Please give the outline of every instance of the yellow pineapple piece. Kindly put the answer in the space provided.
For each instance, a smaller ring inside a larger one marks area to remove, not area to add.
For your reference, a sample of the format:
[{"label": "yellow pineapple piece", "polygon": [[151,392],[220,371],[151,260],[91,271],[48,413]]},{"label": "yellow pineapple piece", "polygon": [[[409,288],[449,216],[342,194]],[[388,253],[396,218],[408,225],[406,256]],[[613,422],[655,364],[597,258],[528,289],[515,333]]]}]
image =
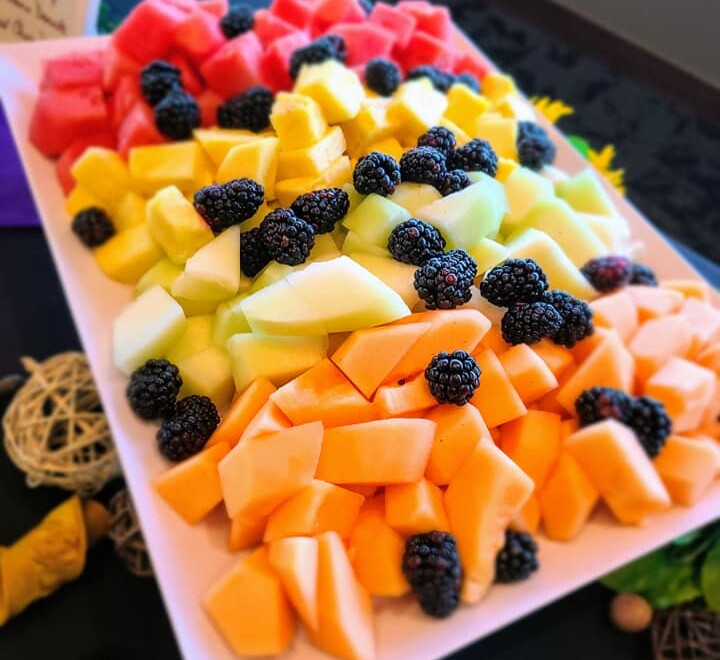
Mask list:
[{"label": "yellow pineapple piece", "polygon": [[136,192],[128,191],[119,201],[113,217],[113,222],[117,231],[121,231],[130,227],[145,222],[146,218],[146,212],[147,200]]},{"label": "yellow pineapple piece", "polygon": [[228,152],[235,146],[262,139],[263,136],[244,129],[228,129],[216,128],[214,129],[196,129],[193,133],[194,138],[198,141],[215,168],[220,167]]},{"label": "yellow pineapple piece", "polygon": [[447,100],[444,94],[434,89],[427,77],[403,83],[394,94],[388,108],[388,118],[394,126],[396,134],[400,140],[406,139],[411,142],[424,132],[439,122],[447,107]]},{"label": "yellow pineapple piece", "polygon": [[446,117],[442,117],[438,123],[438,125],[446,128],[452,132],[455,136],[457,145],[462,146],[470,142],[471,138],[466,132],[453,122]]},{"label": "yellow pineapple piece", "polygon": [[517,91],[515,83],[511,76],[497,72],[488,72],[484,77],[482,81],[482,87],[483,95],[489,99],[492,103],[496,103],[505,96]]},{"label": "yellow pineapple piece", "polygon": [[447,93],[448,106],[445,112],[445,117],[457,125],[464,131],[471,134],[473,133],[477,118],[487,112],[491,105],[487,99],[473,91],[463,84],[454,84]]},{"label": "yellow pineapple piece", "polygon": [[143,223],[128,228],[117,233],[106,242],[94,250],[94,254],[101,269],[111,279],[128,284],[135,284],[148,270],[152,266],[164,256],[160,247],[153,239],[148,230],[147,225]]},{"label": "yellow pineapple piece", "polygon": [[351,120],[342,125],[347,145],[347,150],[351,157],[356,158],[368,152],[367,145],[389,138],[394,135],[394,127],[388,117],[388,110],[390,99],[380,97],[376,98],[367,98],[363,100],[356,116]]},{"label": "yellow pineapple piece", "polygon": [[313,98],[320,106],[328,123],[335,124],[349,121],[358,114],[364,95],[364,89],[356,73],[336,60],[331,59],[319,64],[304,65],[301,69],[294,87],[295,92]]},{"label": "yellow pineapple piece", "polygon": [[291,150],[309,146],[319,141],[329,128],[320,106],[314,99],[300,94],[280,92],[276,97],[270,117],[271,124],[276,132],[283,150]]},{"label": "yellow pineapple piece", "polygon": [[378,152],[389,155],[399,161],[404,151],[403,147],[397,139],[393,137],[388,137],[384,139],[374,143],[367,147],[365,153]]},{"label": "yellow pineapple piece", "polygon": [[303,177],[281,180],[276,183],[276,196],[281,206],[285,207],[290,206],[297,197],[307,192],[330,187],[340,187],[352,180],[352,165],[349,157],[345,155],[337,159],[317,178]]},{"label": "yellow pineapple piece", "polygon": [[506,158],[498,158],[498,166],[495,178],[499,182],[503,183],[514,170],[520,167],[519,163],[514,160]]},{"label": "yellow pineapple piece", "polygon": [[98,207],[110,213],[109,205],[99,199],[80,185],[76,185],[70,193],[65,202],[65,212],[72,218],[80,211],[89,207]]},{"label": "yellow pineapple piece", "polygon": [[503,118],[495,118],[482,116],[477,119],[474,132],[474,135],[489,142],[499,157],[518,161],[516,144],[517,138],[517,121],[513,119]]},{"label": "yellow pineapple piece", "polygon": [[511,93],[506,95],[494,104],[492,109],[504,117],[514,119],[518,121],[534,121],[536,116],[532,105],[515,93]]},{"label": "yellow pineapple piece", "polygon": [[273,199],[275,195],[274,187],[278,164],[278,158],[280,146],[278,138],[270,137],[244,143],[231,148],[218,170],[216,176],[216,180],[221,183],[240,178],[249,178],[263,185],[266,199]]},{"label": "yellow pineapple piece", "polygon": [[145,146],[131,149],[129,155],[129,167],[134,186],[139,191],[150,195],[167,186],[173,185],[185,192],[191,192],[202,186],[208,178],[206,157],[199,143],[192,141],[185,141],[168,144]]},{"label": "yellow pineapple piece", "polygon": [[277,174],[278,178],[283,179],[298,177],[316,177],[345,152],[346,143],[343,131],[339,126],[333,126],[327,132],[323,138],[315,144],[308,147],[281,152],[278,161]]},{"label": "yellow pineapple piece", "polygon": [[90,147],[76,160],[71,169],[71,173],[77,184],[107,205],[111,210],[115,208],[116,203],[131,187],[131,175],[125,162],[115,150],[98,147]]}]

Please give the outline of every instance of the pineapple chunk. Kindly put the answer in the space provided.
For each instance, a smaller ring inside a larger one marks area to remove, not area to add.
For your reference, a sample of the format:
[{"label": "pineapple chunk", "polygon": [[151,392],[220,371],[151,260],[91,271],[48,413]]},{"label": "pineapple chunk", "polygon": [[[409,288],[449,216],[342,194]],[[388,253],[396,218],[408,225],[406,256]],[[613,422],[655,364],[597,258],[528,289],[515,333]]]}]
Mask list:
[{"label": "pineapple chunk", "polygon": [[482,116],[476,120],[475,128],[473,134],[480,138],[488,141],[496,153],[501,158],[505,158],[517,161],[518,157],[516,145],[517,139],[517,122],[513,119]]},{"label": "pineapple chunk", "polygon": [[245,129],[226,129],[219,128],[215,129],[196,129],[193,133],[194,137],[199,143],[216,169],[220,166],[227,154],[233,147],[262,139],[262,136]]},{"label": "pineapple chunk", "polygon": [[497,72],[488,72],[484,77],[482,81],[482,87],[483,95],[489,99],[492,103],[496,103],[509,94],[518,92],[513,78],[505,74]]},{"label": "pineapple chunk", "polygon": [[275,136],[238,145],[230,149],[230,150],[217,171],[216,180],[220,183],[224,183],[233,179],[248,178],[260,183],[264,188],[266,200],[274,199],[275,193],[274,189],[278,163],[279,141]]},{"label": "pineapple chunk", "polygon": [[276,132],[283,150],[291,150],[309,146],[319,141],[326,132],[328,127],[320,105],[312,98],[300,94],[281,92],[276,96],[270,118],[271,123]]},{"label": "pineapple chunk", "polygon": [[117,231],[121,231],[128,228],[145,222],[147,201],[144,197],[132,191],[128,191],[119,201],[113,217],[113,222]]},{"label": "pineapple chunk", "polygon": [[319,64],[304,65],[301,69],[295,84],[294,91],[312,98],[320,105],[328,123],[333,124],[349,121],[358,114],[364,95],[364,89],[356,73],[351,69],[346,68],[343,64],[333,58]]},{"label": "pineapple chunk", "polygon": [[392,157],[396,160],[399,161],[404,151],[403,147],[397,139],[393,137],[389,137],[368,146],[365,153],[368,154],[372,152],[378,152],[386,154]]},{"label": "pineapple chunk", "polygon": [[431,127],[437,124],[448,106],[445,95],[435,90],[427,77],[403,83],[395,92],[388,108],[388,118],[394,126],[398,135],[412,141]]},{"label": "pineapple chunk", "polygon": [[300,195],[311,191],[331,187],[340,187],[352,180],[352,166],[348,156],[342,156],[337,159],[319,176],[315,178],[309,177],[302,177],[278,181],[276,185],[276,196],[281,206],[289,206]]},{"label": "pineapple chunk", "polygon": [[452,122],[458,125],[464,132],[473,134],[477,118],[484,114],[490,107],[490,103],[487,99],[473,91],[463,84],[455,84],[450,89],[447,96],[448,102],[448,106],[445,112],[445,117]]},{"label": "pineapple chunk", "polygon": [[72,218],[80,211],[89,207],[98,207],[111,214],[111,205],[103,202],[83,187],[80,185],[76,185],[69,194],[65,202],[65,212]]},{"label": "pineapple chunk", "polygon": [[96,147],[90,147],[76,160],[71,169],[71,173],[77,184],[81,186],[88,192],[106,204],[113,210],[117,202],[131,187],[131,177],[125,162],[118,153],[111,149]]},{"label": "pineapple chunk", "polygon": [[330,165],[345,152],[345,137],[341,128],[336,126],[330,128],[322,139],[313,145],[299,149],[290,150],[281,152],[279,156],[277,171],[278,178],[283,179],[301,177],[317,177]]},{"label": "pineapple chunk", "polygon": [[388,109],[390,100],[386,98],[367,98],[362,101],[359,110],[355,117],[342,125],[347,143],[348,153],[355,158],[367,153],[367,145],[383,140],[392,136],[394,132],[394,128],[388,117]]},{"label": "pineapple chunk", "polygon": [[126,229],[117,233],[106,242],[94,250],[94,254],[100,268],[110,279],[129,284],[135,284],[150,267],[161,259],[163,255],[162,251],[148,231],[147,225],[143,223]]},{"label": "pineapple chunk", "polygon": [[138,147],[130,150],[129,159],[129,167],[134,186],[138,191],[150,194],[166,186],[175,185],[183,192],[192,192],[208,182],[209,175],[206,158],[200,145],[194,140],[167,144]]}]

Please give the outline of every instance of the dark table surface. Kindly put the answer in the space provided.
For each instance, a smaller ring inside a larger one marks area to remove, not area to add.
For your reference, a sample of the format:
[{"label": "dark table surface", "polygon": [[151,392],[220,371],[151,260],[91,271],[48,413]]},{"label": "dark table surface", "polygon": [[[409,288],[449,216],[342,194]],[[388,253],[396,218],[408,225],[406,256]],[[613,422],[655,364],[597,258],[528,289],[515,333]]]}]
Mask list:
[{"label": "dark table surface", "polygon": [[[718,258],[717,245],[718,216],[720,134],[686,106],[659,97],[654,89],[610,71],[601,61],[588,58],[544,32],[542,24],[529,25],[496,4],[472,0],[450,2],[462,27],[506,68],[516,75],[528,93],[550,94],[572,103],[579,113],[564,127],[589,137],[596,147],[614,141],[625,165],[630,198],[667,232],[711,257]],[[155,582],[132,577],[114,556],[110,542],[104,541],[90,553],[84,575],[48,599],[36,604],[0,631],[0,658],[16,660],[171,660],[179,656]],[[0,375],[19,371],[19,355],[41,358],[80,346],[45,242],[40,229],[4,229],[0,231]],[[647,636],[621,634],[606,619],[610,592],[594,584],[497,633],[458,654],[456,658],[482,658],[486,660],[525,660],[532,658],[563,660],[643,660],[652,656]],[[22,475],[0,450],[0,544],[11,543],[67,495],[55,489],[27,489]],[[0,200],[29,194],[17,176],[12,153],[0,153]],[[716,284],[720,283],[720,268],[691,252],[690,259]],[[109,16],[121,14],[129,0],[112,0]],[[671,149],[682,138],[684,153],[679,156]],[[649,122],[653,130],[637,130]]]}]

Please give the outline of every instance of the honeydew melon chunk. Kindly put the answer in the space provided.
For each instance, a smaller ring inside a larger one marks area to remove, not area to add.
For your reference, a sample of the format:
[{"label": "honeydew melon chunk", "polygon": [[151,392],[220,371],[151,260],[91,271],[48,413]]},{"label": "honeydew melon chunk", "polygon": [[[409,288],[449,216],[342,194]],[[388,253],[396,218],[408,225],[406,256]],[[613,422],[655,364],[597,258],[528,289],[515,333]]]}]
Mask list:
[{"label": "honeydew melon chunk", "polygon": [[353,212],[348,214],[343,221],[343,225],[347,230],[355,232],[366,240],[382,248],[386,248],[389,236],[394,227],[411,217],[409,212],[405,208],[386,198],[373,193],[367,196],[357,207]]},{"label": "honeydew melon chunk", "polygon": [[113,357],[115,366],[128,375],[141,366],[149,359],[162,357],[183,332],[186,326],[186,318],[180,305],[160,286],[155,285],[142,294],[125,308],[113,321]]},{"label": "honeydew melon chunk", "polygon": [[313,262],[330,260],[339,257],[341,253],[330,233],[327,233],[314,236],[315,241],[309,257]]},{"label": "honeydew melon chunk", "polygon": [[188,318],[184,332],[166,353],[166,359],[176,365],[182,360],[195,354],[199,353],[213,345],[212,332],[215,315],[209,314],[207,315],[201,315]]},{"label": "honeydew melon chunk", "polygon": [[249,293],[253,293],[261,290],[280,280],[284,279],[288,275],[296,270],[295,267],[273,261],[259,273],[249,289]]},{"label": "honeydew melon chunk", "polygon": [[412,309],[420,300],[414,285],[414,275],[417,267],[397,261],[391,257],[374,255],[360,252],[347,255],[352,259],[368,270],[396,292],[398,293],[408,307]]},{"label": "honeydew melon chunk", "polygon": [[551,165],[545,165],[540,171],[540,175],[550,181],[555,187],[562,182],[569,180],[570,176],[566,172],[555,166]]},{"label": "honeydew melon chunk", "polygon": [[328,342],[326,335],[314,336],[262,336],[250,333],[240,333],[232,336],[227,342],[227,349],[236,389],[240,393],[257,378],[265,377],[278,387],[312,367],[326,357]]},{"label": "honeydew melon chunk", "polygon": [[431,185],[408,182],[404,182],[398,185],[394,193],[388,197],[388,199],[406,209],[411,215],[415,215],[418,209],[442,198],[441,193]]},{"label": "honeydew melon chunk", "polygon": [[548,197],[554,197],[554,188],[551,182],[537,173],[525,167],[519,167],[510,174],[504,184],[509,207],[508,213],[503,221],[503,226],[509,226],[516,225],[521,222],[528,212],[538,201]]},{"label": "honeydew melon chunk", "polygon": [[357,191],[352,183],[346,183],[339,187],[347,193],[349,200],[349,206],[348,213],[352,212],[364,199],[364,195],[363,195]]},{"label": "honeydew melon chunk", "polygon": [[218,305],[213,322],[212,335],[215,345],[225,347],[227,341],[232,335],[240,333],[250,333],[251,329],[241,305],[242,301],[250,295],[249,292],[244,292],[235,297]]},{"label": "honeydew melon chunk", "polygon": [[618,216],[619,212],[608,194],[599,178],[592,169],[588,168],[582,172],[556,185],[556,192],[558,196],[566,200],[575,211],[610,216]]},{"label": "honeydew melon chunk", "polygon": [[620,216],[613,216],[590,214],[577,212],[577,216],[585,222],[585,223],[603,243],[611,254],[617,254],[630,256],[633,244],[630,229],[626,220]]},{"label": "honeydew melon chunk", "polygon": [[180,396],[187,396],[194,395],[207,396],[220,408],[226,406],[230,401],[234,392],[234,381],[227,353],[222,349],[215,346],[208,346],[206,349],[184,358],[176,363],[183,381]]},{"label": "honeydew melon chunk", "polygon": [[496,241],[489,238],[483,238],[471,248],[467,250],[470,255],[476,261],[478,269],[478,274],[482,274],[505,259],[509,251],[506,246]]},{"label": "honeydew melon chunk", "polygon": [[217,169],[220,166],[230,150],[237,145],[262,139],[260,135],[244,129],[226,129],[219,128],[215,129],[197,129],[193,131],[193,135]]},{"label": "honeydew melon chunk", "polygon": [[390,257],[390,253],[387,249],[380,246],[367,240],[356,232],[352,231],[348,231],[344,239],[342,246],[342,253],[349,254],[360,252],[379,256]]},{"label": "honeydew melon chunk", "polygon": [[137,283],[134,290],[134,295],[137,297],[145,291],[155,285],[161,286],[165,291],[169,292],[173,282],[178,278],[184,269],[166,257],[158,261],[144,273]]},{"label": "honeydew melon chunk", "polygon": [[119,232],[93,251],[94,255],[101,270],[111,279],[128,284],[135,284],[150,267],[162,258],[163,254],[161,249],[149,234],[147,225],[143,223],[126,229]]}]

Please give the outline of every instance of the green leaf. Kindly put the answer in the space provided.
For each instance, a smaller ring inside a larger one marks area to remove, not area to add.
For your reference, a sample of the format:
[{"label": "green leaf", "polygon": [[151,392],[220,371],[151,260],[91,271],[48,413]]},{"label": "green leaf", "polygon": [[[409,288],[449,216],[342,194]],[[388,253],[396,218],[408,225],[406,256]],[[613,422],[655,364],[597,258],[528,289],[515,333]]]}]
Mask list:
[{"label": "green leaf", "polygon": [[587,158],[589,153],[590,148],[590,144],[583,138],[579,136],[573,135],[568,135],[567,138],[574,148],[580,153],[583,158]]},{"label": "green leaf", "polygon": [[709,609],[720,612],[720,541],[719,539],[706,555],[700,571],[700,580],[702,591]]},{"label": "green leaf", "polygon": [[642,593],[652,588],[657,584],[667,579],[668,568],[672,573],[677,569],[668,565],[663,550],[658,550],[620,568],[604,577],[601,582],[606,586],[621,593],[631,592],[636,593]]},{"label": "green leaf", "polygon": [[657,584],[642,595],[656,608],[665,608],[695,600],[703,595],[696,572],[692,565],[686,564],[679,567],[672,567],[672,572],[667,572],[667,580]]},{"label": "green leaf", "polygon": [[684,546],[693,543],[700,535],[702,530],[695,530],[677,538],[673,541],[671,545],[676,546]]}]

